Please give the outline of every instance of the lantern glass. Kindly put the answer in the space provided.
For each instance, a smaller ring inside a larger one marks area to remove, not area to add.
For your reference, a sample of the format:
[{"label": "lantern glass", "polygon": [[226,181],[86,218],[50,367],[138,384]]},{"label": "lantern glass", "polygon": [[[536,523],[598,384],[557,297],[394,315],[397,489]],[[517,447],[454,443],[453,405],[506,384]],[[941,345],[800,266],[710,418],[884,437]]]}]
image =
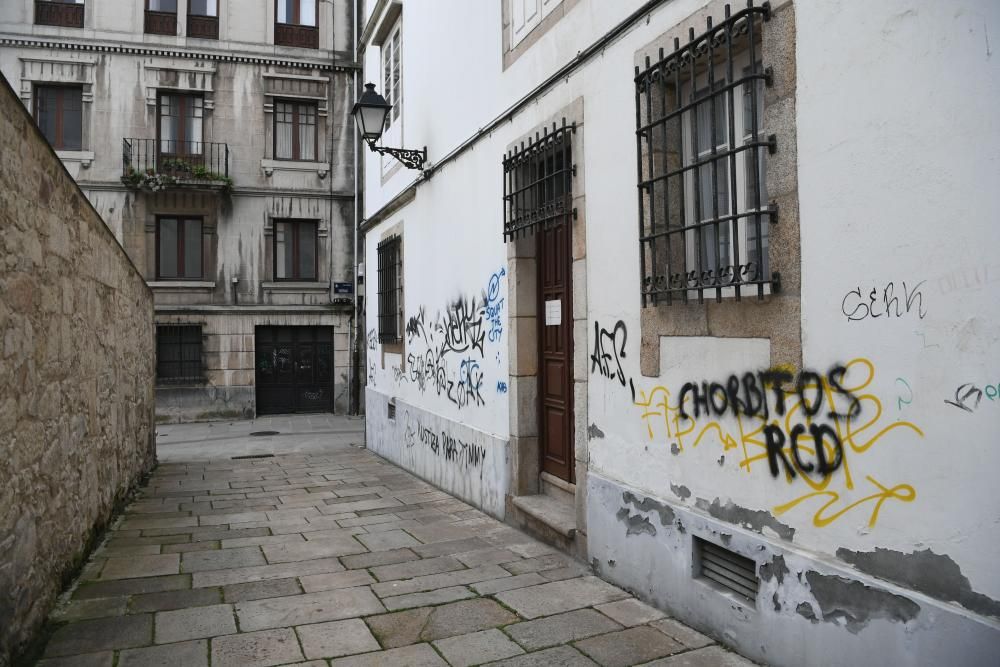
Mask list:
[{"label": "lantern glass", "polygon": [[374,90],[374,84],[369,83],[365,85],[366,90],[355,105],[352,112],[359,130],[365,140],[372,141],[377,141],[382,135],[387,117],[391,109],[391,105],[386,102],[384,98]]}]

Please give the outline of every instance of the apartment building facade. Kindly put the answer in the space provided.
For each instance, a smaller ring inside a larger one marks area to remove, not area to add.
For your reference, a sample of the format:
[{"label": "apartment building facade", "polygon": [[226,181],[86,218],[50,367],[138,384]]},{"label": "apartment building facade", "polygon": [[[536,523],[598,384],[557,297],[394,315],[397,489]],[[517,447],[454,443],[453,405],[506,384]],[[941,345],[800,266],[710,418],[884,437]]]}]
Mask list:
[{"label": "apartment building facade", "polygon": [[1000,269],[992,255],[1000,240],[989,203],[1000,147],[987,115],[1000,99],[1000,78],[990,39],[1000,28],[997,3],[800,1],[642,0],[379,0],[366,3],[361,41],[365,77],[392,107],[379,145],[427,152],[422,169],[410,169],[386,154],[365,151],[364,164],[364,264],[367,272],[365,393],[368,447],[492,515],[531,530],[591,563],[597,573],[754,659],[770,664],[990,664],[1000,652],[1000,574],[994,563],[1000,500],[989,489],[998,459],[996,406],[1000,302],[990,295]]},{"label": "apartment building facade", "polygon": [[226,419],[279,412],[348,411],[354,274],[354,127],[349,115],[355,88],[354,5],[349,1],[295,0],[238,1],[234,0],[13,0],[0,4],[0,71],[11,83],[85,193],[146,278],[155,295],[157,334],[157,415],[160,420]]}]

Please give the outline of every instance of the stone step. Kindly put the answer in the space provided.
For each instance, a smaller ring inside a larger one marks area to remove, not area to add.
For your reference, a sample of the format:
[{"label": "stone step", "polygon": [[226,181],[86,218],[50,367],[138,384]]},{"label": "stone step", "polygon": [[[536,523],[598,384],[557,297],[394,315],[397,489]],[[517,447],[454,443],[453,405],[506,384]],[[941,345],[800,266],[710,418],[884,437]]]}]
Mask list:
[{"label": "stone step", "polygon": [[560,535],[568,540],[572,540],[576,531],[576,514],[573,500],[568,498],[568,493],[561,496],[556,496],[545,494],[518,496],[512,498],[512,505],[530,520],[541,524]]}]

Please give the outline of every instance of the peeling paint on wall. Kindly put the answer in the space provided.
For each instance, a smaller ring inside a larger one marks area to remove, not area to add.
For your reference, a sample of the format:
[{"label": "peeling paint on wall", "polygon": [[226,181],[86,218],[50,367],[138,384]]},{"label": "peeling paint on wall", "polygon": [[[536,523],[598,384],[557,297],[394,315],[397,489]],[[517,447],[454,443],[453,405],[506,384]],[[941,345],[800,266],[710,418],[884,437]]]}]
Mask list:
[{"label": "peeling paint on wall", "polygon": [[767,527],[774,531],[781,539],[792,542],[796,529],[780,522],[769,512],[761,510],[752,510],[740,507],[729,501],[723,506],[718,497],[709,504],[707,500],[698,498],[695,505],[700,509],[707,512],[715,518],[748,528],[763,534],[763,528]]},{"label": "peeling paint on wall", "polygon": [[682,485],[676,485],[671,483],[670,486],[671,490],[675,495],[683,500],[688,498],[691,496],[691,492],[686,486]]},{"label": "peeling paint on wall", "polygon": [[623,492],[622,496],[623,500],[626,504],[630,504],[638,510],[645,512],[655,512],[659,515],[661,526],[668,526],[673,523],[675,515],[673,509],[650,498],[645,498],[641,501],[630,492]]},{"label": "peeling paint on wall", "polygon": [[605,436],[604,432],[595,424],[591,424],[588,428],[588,438],[592,440],[595,439],[603,439]]},{"label": "peeling paint on wall", "polygon": [[841,548],[837,550],[837,556],[864,572],[910,588],[941,600],[956,602],[976,613],[1000,617],[1000,602],[982,594],[972,591],[969,579],[963,575],[959,566],[949,556],[936,554],[928,549],[907,554],[889,549],[877,548],[872,552],[857,552]]},{"label": "peeling paint on wall", "polygon": [[866,627],[872,619],[882,618],[895,622],[906,623],[917,617],[921,607],[911,600],[882,590],[876,589],[856,581],[834,576],[823,575],[814,571],[808,571],[805,575],[825,621],[839,623],[843,620],[849,632],[856,634]]},{"label": "peeling paint on wall", "polygon": [[617,512],[616,517],[627,526],[626,535],[629,536],[643,534],[647,534],[651,536],[655,536],[657,531],[648,518],[638,514],[632,515],[628,509],[623,507]]}]

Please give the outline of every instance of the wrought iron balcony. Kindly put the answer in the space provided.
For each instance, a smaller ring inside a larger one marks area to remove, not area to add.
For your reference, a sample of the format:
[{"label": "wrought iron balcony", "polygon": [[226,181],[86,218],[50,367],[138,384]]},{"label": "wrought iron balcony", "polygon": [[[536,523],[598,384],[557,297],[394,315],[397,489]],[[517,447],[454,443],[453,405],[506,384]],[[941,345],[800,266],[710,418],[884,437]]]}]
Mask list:
[{"label": "wrought iron balcony", "polygon": [[194,142],[137,138],[125,138],[123,142],[123,169],[122,182],[130,187],[155,191],[170,188],[185,188],[216,189],[227,192],[233,188],[228,169],[229,155],[228,145],[224,143]]},{"label": "wrought iron balcony", "polygon": [[84,28],[84,4],[73,4],[48,0],[35,0],[35,25],[47,25],[76,28]]},{"label": "wrought iron balcony", "polygon": [[144,32],[147,34],[155,34],[176,36],[177,32],[177,13],[169,12],[152,11],[147,9],[145,11]]}]

